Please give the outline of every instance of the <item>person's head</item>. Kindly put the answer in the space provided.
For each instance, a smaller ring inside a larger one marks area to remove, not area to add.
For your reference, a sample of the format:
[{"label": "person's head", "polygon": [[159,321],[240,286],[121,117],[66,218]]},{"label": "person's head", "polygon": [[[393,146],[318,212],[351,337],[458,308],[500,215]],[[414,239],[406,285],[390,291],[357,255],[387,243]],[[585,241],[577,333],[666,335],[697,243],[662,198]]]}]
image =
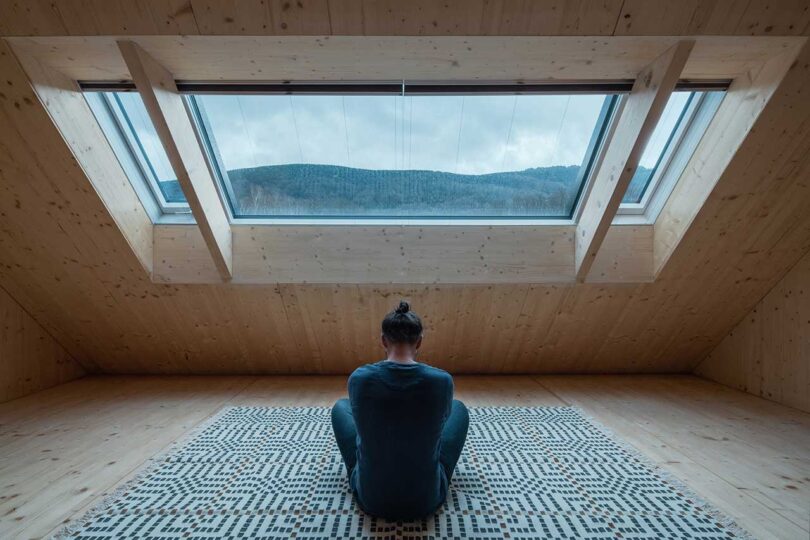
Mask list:
[{"label": "person's head", "polygon": [[398,306],[384,317],[381,327],[382,331],[381,340],[383,345],[389,356],[401,357],[415,357],[422,342],[423,328],[421,319],[415,312],[411,311],[409,303],[401,300]]}]

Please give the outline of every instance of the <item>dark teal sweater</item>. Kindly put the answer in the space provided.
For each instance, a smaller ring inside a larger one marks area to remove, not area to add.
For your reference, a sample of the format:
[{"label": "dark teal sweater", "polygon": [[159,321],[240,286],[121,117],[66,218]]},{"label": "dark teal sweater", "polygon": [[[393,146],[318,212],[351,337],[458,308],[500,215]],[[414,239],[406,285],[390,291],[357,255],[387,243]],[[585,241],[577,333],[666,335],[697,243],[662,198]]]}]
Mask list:
[{"label": "dark teal sweater", "polygon": [[358,434],[357,464],[351,474],[350,482],[358,503],[366,513],[392,520],[406,520],[424,517],[436,511],[446,498],[448,483],[444,470],[439,461],[440,437],[451,408],[453,393],[452,377],[445,371],[423,364],[402,365],[387,360],[363,366],[354,371],[348,382],[349,396]]}]

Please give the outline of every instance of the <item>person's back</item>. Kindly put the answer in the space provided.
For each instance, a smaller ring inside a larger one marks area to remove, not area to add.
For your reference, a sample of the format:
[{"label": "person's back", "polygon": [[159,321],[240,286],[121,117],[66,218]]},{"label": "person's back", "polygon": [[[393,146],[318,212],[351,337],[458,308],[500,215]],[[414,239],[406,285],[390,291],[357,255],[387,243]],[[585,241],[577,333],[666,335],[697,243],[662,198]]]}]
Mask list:
[{"label": "person's back", "polygon": [[371,514],[404,519],[424,516],[434,511],[445,499],[448,481],[439,459],[441,433],[451,408],[453,389],[452,379],[446,372],[423,364],[401,364],[387,360],[358,368],[349,379],[349,396],[358,434],[357,464],[352,474],[351,481],[361,507]]},{"label": "person's back", "polygon": [[359,367],[349,378],[349,400],[339,400],[332,411],[333,426],[338,444],[348,471],[350,483],[359,506],[369,514],[395,520],[417,519],[433,513],[445,500],[449,483],[466,437],[469,419],[466,409],[461,402],[453,400],[453,384],[451,376],[446,372],[414,360],[421,344],[422,332],[421,321],[404,301],[383,320],[382,342],[388,356],[387,360]]}]

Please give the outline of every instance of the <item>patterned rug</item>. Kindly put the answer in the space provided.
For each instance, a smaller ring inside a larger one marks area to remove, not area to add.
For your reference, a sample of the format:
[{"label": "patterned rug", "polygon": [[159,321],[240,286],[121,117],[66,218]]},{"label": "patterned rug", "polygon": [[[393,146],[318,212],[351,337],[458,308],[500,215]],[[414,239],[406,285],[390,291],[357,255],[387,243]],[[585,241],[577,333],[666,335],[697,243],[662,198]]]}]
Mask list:
[{"label": "patterned rug", "polygon": [[527,538],[568,539],[722,539],[748,537],[746,533],[687,491],[680,483],[653,467],[572,407],[525,408],[519,407],[471,408],[470,432],[445,505],[437,514],[419,522],[388,522],[365,515],[354,505],[342,461],[331,433],[329,408],[281,408],[237,407],[223,409],[187,440],[158,458],[81,520],[57,534],[61,537],[89,539],[125,538],[186,539],[241,538],[274,539],[301,538],[474,538],[478,539]]}]

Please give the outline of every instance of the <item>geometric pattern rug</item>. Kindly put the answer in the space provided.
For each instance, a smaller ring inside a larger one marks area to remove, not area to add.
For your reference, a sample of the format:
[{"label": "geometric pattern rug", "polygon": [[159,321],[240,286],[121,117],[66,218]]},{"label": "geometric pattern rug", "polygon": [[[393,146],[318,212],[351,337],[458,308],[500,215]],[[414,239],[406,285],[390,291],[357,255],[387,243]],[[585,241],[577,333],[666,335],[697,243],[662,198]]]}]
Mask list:
[{"label": "geometric pattern rug", "polygon": [[332,435],[329,407],[227,407],[196,429],[191,436],[154,460],[135,477],[74,524],[56,534],[60,537],[87,539],[151,538],[156,539],[307,539],[311,538],[412,539],[464,538],[487,539],[707,539],[750,538],[744,531],[693,495],[686,488],[572,407],[470,407],[470,431],[444,506],[432,517],[412,522],[390,522],[368,516],[355,506],[338,449]]}]

